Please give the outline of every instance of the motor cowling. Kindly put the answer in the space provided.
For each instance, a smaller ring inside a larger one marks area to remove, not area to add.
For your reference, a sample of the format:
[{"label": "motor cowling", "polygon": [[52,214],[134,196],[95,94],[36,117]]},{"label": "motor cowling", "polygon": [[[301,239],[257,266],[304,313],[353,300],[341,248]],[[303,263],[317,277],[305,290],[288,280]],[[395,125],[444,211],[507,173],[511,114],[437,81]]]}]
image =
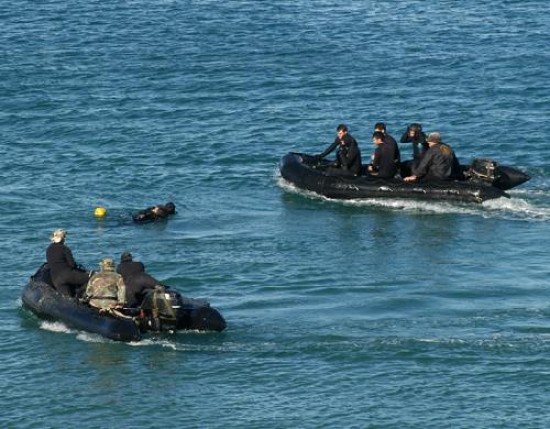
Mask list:
[{"label": "motor cowling", "polygon": [[501,175],[498,164],[494,161],[490,159],[482,159],[478,158],[474,159],[471,165],[464,173],[466,177],[472,180],[482,181],[491,184],[491,185],[498,181]]},{"label": "motor cowling", "polygon": [[141,310],[143,317],[144,328],[147,330],[158,331],[175,331],[178,327],[179,310],[182,305],[182,296],[176,291],[168,289],[158,285],[156,288],[148,291],[145,295],[141,305]]}]

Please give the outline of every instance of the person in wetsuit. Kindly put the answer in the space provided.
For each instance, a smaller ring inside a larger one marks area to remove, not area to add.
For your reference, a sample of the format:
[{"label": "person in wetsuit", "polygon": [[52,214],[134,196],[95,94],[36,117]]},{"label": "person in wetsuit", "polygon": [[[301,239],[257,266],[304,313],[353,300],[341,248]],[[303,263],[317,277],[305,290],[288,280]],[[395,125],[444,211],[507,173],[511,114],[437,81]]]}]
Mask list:
[{"label": "person in wetsuit", "polygon": [[400,139],[400,143],[411,143],[413,151],[413,159],[402,162],[400,166],[400,172],[403,177],[411,176],[413,168],[417,167],[425,153],[430,148],[426,140],[426,135],[422,130],[422,125],[418,123],[411,123],[402,135]]},{"label": "person in wetsuit", "polygon": [[344,123],[337,126],[337,135],[334,141],[324,152],[317,156],[318,159],[322,159],[338,148],[336,160],[332,167],[329,170],[331,173],[356,176],[361,174],[361,154],[357,142],[353,136],[349,134],[347,126]]},{"label": "person in wetsuit", "polygon": [[151,207],[149,207],[134,214],[132,216],[133,221],[137,223],[149,222],[166,218],[168,216],[176,213],[175,209],[175,205],[173,202],[169,202],[164,205],[158,205]]},{"label": "person in wetsuit", "polygon": [[418,165],[413,170],[413,174],[404,178],[405,181],[410,182],[418,180],[452,180],[460,178],[460,165],[451,147],[442,142],[439,132],[431,132],[427,139],[429,148]]},{"label": "person in wetsuit", "polygon": [[392,178],[398,173],[399,159],[399,152],[396,142],[389,139],[384,140],[384,134],[378,130],[373,133],[373,142],[376,146],[375,153],[374,151],[372,164],[368,166],[367,170],[369,174],[382,178]]},{"label": "person in wetsuit", "polygon": [[126,301],[128,307],[136,307],[140,304],[147,289],[154,289],[160,282],[145,272],[145,267],[142,262],[134,261],[131,253],[125,252],[121,254],[120,262],[116,270],[122,277],[126,286]]},{"label": "person in wetsuit", "polygon": [[67,232],[61,228],[53,232],[50,238],[52,242],[46,250],[46,259],[48,264],[53,285],[55,289],[63,295],[70,297],[74,297],[80,295],[85,287],[91,274],[78,268],[70,249],[65,243]]},{"label": "person in wetsuit", "polygon": [[413,150],[413,159],[420,160],[424,154],[429,148],[429,146],[426,140],[426,136],[422,129],[422,125],[418,123],[411,123],[406,130],[402,135],[400,139],[400,143],[411,143]]}]

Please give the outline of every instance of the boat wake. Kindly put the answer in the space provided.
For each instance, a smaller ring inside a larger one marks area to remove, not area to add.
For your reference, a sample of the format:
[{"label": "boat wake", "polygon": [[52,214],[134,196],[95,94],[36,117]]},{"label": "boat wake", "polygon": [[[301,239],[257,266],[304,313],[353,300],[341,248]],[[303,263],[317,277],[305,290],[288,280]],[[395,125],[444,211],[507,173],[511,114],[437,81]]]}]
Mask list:
[{"label": "boat wake", "polygon": [[539,196],[534,192],[522,190],[517,190],[509,192],[512,198],[500,198],[486,201],[481,204],[472,204],[438,201],[424,201],[409,199],[376,198],[343,200],[337,199],[331,199],[311,191],[306,191],[295,186],[278,175],[276,179],[278,186],[288,192],[294,193],[310,199],[322,200],[336,204],[361,207],[378,207],[415,213],[450,214],[448,213],[465,214],[490,218],[494,217],[513,220],[550,221],[550,207],[538,206],[539,203],[534,201]]}]

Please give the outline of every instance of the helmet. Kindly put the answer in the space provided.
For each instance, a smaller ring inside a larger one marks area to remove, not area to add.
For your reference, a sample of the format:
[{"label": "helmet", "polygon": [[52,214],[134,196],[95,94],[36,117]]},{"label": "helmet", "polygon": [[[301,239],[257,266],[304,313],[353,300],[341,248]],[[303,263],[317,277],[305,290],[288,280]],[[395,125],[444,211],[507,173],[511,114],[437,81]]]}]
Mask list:
[{"label": "helmet", "polygon": [[99,262],[100,271],[114,271],[115,267],[113,260],[110,258],[104,258]]}]

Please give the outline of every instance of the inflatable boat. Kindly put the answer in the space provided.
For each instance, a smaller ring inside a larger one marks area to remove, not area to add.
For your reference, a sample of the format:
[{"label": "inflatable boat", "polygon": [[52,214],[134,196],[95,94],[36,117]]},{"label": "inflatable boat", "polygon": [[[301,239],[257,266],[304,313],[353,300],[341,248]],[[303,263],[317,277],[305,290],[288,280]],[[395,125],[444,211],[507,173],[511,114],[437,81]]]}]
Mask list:
[{"label": "inflatable boat", "polygon": [[473,202],[480,203],[487,200],[510,196],[505,191],[521,184],[529,180],[530,176],[515,168],[498,165],[495,161],[484,159],[475,159],[470,166],[462,166],[464,179],[451,181],[430,181],[406,182],[400,177],[385,179],[363,173],[359,176],[338,175],[329,172],[330,161],[322,160],[312,155],[290,152],[282,158],[280,164],[280,173],[284,179],[300,189],[308,190],[332,199],[360,199],[383,198],[436,200],[443,200],[459,202]]},{"label": "inflatable boat", "polygon": [[98,334],[116,341],[133,342],[140,341],[143,335],[148,332],[173,332],[181,330],[222,331],[226,328],[226,323],[222,315],[205,300],[185,298],[179,292],[168,287],[161,287],[148,291],[139,307],[108,311],[101,311],[78,299],[67,297],[58,293],[52,285],[47,264],[43,264],[25,286],[22,295],[23,306],[42,319],[61,322],[71,328]]}]

